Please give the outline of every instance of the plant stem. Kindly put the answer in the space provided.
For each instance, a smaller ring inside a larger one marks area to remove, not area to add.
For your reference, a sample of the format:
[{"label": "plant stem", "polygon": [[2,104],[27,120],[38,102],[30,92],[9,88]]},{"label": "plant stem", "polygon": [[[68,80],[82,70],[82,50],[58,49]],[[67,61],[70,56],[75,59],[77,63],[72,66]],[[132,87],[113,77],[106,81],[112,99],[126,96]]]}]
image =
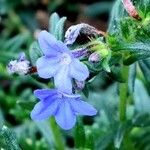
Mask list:
[{"label": "plant stem", "polygon": [[58,127],[56,123],[55,122],[54,118],[51,117],[50,119],[50,123],[52,131],[54,138],[55,143],[57,150],[64,150],[64,145],[63,141],[62,136]]},{"label": "plant stem", "polygon": [[127,98],[128,94],[127,96],[128,92],[128,79],[129,71],[129,67],[125,66],[123,66],[122,73],[124,74],[122,74],[125,80],[125,83],[120,83],[119,86],[119,90],[120,102],[119,111],[120,115],[119,113],[120,117],[120,121],[123,122],[126,120],[126,110],[127,100],[128,96]]},{"label": "plant stem", "polygon": [[127,94],[128,88],[127,83],[120,83],[119,89],[120,99],[119,114],[120,112],[120,121],[122,121],[122,122],[126,120],[126,110],[127,98]]}]

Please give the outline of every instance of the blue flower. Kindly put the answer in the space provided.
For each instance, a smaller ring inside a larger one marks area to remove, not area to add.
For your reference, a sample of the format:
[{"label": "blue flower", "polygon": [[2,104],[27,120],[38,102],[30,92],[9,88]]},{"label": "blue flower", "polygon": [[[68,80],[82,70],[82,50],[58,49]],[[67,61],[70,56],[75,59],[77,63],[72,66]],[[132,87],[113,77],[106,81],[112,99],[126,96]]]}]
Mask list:
[{"label": "blue flower", "polygon": [[30,62],[27,60],[24,52],[22,52],[21,54],[20,52],[19,58],[16,60],[14,60],[10,61],[7,67],[7,70],[9,74],[13,74],[16,73],[20,75],[25,75],[29,72],[30,68]]},{"label": "blue flower", "polygon": [[35,106],[31,113],[31,118],[34,120],[41,120],[46,119],[50,116],[55,116],[55,119],[58,125],[62,128],[66,130],[68,130],[72,128],[75,124],[76,120],[76,115],[80,114],[81,115],[86,115],[91,116],[96,115],[97,112],[95,108],[86,102],[82,101],[79,95],[68,94],[54,89],[48,90],[50,89],[43,89],[41,90],[35,90],[34,93],[36,97],[40,99],[40,100]]},{"label": "blue flower", "polygon": [[67,91],[71,93],[72,91],[72,78],[73,78],[79,81],[84,81],[89,75],[89,71],[86,65],[81,62],[76,58],[74,56],[65,44],[60,41],[57,41],[55,37],[46,31],[42,31],[39,35],[38,40],[40,47],[42,50],[44,54],[44,56],[43,56],[37,60],[37,70],[40,77],[43,78],[47,79],[48,78],[54,77],[54,80],[55,86],[61,90]]},{"label": "blue flower", "polygon": [[74,25],[68,28],[68,29],[65,34],[65,43],[66,45],[70,45],[74,43],[79,35],[80,35],[80,32],[82,28],[82,25],[78,24],[80,25]]},{"label": "blue flower", "polygon": [[97,35],[98,33],[98,31],[94,27],[89,25],[85,23],[80,23],[82,24],[73,25],[67,29],[67,30],[65,34],[65,43],[66,45],[70,45],[74,43],[80,34],[83,34],[87,36],[87,37],[91,35]]}]

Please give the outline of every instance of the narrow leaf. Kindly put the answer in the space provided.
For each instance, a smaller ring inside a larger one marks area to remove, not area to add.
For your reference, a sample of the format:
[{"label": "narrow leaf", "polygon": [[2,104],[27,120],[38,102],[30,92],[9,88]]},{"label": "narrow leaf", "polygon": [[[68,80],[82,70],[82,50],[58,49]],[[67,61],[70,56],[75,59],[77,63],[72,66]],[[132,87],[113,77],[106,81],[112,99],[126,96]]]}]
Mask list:
[{"label": "narrow leaf", "polygon": [[57,13],[53,13],[50,17],[49,22],[49,29],[50,33],[54,35],[55,33],[55,29],[60,19],[60,18]]},{"label": "narrow leaf", "polygon": [[80,148],[84,148],[85,144],[85,132],[84,127],[81,121],[81,120],[78,119],[78,121],[76,125],[74,133],[75,137],[75,145],[77,149]]},{"label": "narrow leaf", "polygon": [[136,75],[136,64],[132,64],[129,68],[129,74],[128,81],[128,85],[130,93],[133,93],[134,92],[134,88]]},{"label": "narrow leaf", "polygon": [[34,41],[30,47],[29,51],[29,55],[31,60],[32,65],[36,65],[36,63],[37,59],[43,55],[43,54],[38,44],[39,43],[35,41],[35,43]]},{"label": "narrow leaf", "polygon": [[21,150],[18,144],[15,133],[11,130],[5,126],[3,126],[0,133],[0,138],[3,139],[4,143],[4,144],[7,146],[3,148],[5,149],[10,150]]},{"label": "narrow leaf", "polygon": [[57,39],[61,41],[63,41],[64,35],[64,28],[65,22],[67,18],[66,17],[62,17],[57,24],[55,30],[55,34],[54,34]]}]

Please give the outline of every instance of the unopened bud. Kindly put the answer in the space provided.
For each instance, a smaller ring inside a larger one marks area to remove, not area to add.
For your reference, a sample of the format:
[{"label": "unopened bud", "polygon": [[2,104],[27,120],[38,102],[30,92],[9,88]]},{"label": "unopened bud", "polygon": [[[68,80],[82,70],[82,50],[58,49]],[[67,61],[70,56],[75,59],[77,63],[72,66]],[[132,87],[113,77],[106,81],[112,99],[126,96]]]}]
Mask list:
[{"label": "unopened bud", "polygon": [[18,60],[16,60],[10,61],[7,67],[8,73],[11,74],[16,73],[20,75],[24,75],[27,74],[30,68],[30,63],[27,59],[26,61],[25,54],[23,53],[22,52]]},{"label": "unopened bud", "polygon": [[68,28],[68,29],[65,34],[65,41],[66,45],[70,45],[74,43],[79,35],[82,34],[86,35],[87,37],[93,35],[91,36],[102,34],[103,36],[104,32],[100,31],[99,32],[96,28],[85,23],[81,23],[81,24],[74,25]]},{"label": "unopened bud", "polygon": [[89,62],[96,63],[98,63],[100,60],[100,55],[96,52],[92,53],[89,57]]},{"label": "unopened bud", "polygon": [[130,16],[136,19],[141,19],[140,16],[139,16],[137,11],[131,0],[122,0],[122,2],[124,6],[124,7]]},{"label": "unopened bud", "polygon": [[85,82],[83,81],[79,81],[75,80],[76,86],[75,88],[78,90],[82,90],[84,88],[85,84]]}]

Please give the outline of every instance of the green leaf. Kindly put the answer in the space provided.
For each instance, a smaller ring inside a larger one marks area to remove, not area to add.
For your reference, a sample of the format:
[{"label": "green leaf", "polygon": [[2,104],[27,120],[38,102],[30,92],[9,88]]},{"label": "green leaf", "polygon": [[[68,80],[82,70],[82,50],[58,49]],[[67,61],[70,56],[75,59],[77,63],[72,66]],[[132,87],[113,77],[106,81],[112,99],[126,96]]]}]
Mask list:
[{"label": "green leaf", "polygon": [[123,53],[124,53],[125,58],[124,59],[124,63],[125,65],[129,65],[135,62],[136,61],[150,57],[150,42],[144,42],[146,43],[140,42],[136,42],[134,43],[119,43],[121,44],[117,47],[113,49],[116,51],[119,51]]},{"label": "green leaf", "polygon": [[95,74],[99,73],[102,69],[101,63],[96,63],[98,64],[91,63],[87,61],[83,62],[85,63],[90,71],[91,72],[94,74]]},{"label": "green leaf", "polygon": [[133,93],[134,92],[134,88],[136,76],[136,64],[132,64],[129,68],[129,74],[128,81],[128,85],[130,93]]},{"label": "green leaf", "polygon": [[141,114],[143,115],[139,114],[141,115],[136,115],[133,120],[132,123],[134,126],[139,127],[149,127],[150,123],[150,114]]},{"label": "green leaf", "polygon": [[60,18],[57,13],[53,13],[50,17],[49,22],[49,30],[51,34],[55,35],[55,29],[60,19]]},{"label": "green leaf", "polygon": [[89,91],[88,84],[89,83],[85,84],[85,86],[83,90],[82,91],[86,98],[87,97],[89,96]]},{"label": "green leaf", "polygon": [[92,150],[94,150],[94,140],[93,133],[90,129],[86,129],[85,134],[86,135],[85,148]]},{"label": "green leaf", "polygon": [[111,14],[110,22],[109,23],[108,32],[111,33],[111,34],[116,32],[117,30],[117,33],[120,27],[118,26],[120,26],[119,23],[120,19],[124,17],[125,16],[127,16],[127,14],[123,7],[121,0],[116,0],[116,1],[113,7]]},{"label": "green leaf", "polygon": [[0,106],[0,129],[1,129],[4,123],[4,117]]},{"label": "green leaf", "polygon": [[150,84],[150,70],[149,66],[148,61],[142,60],[144,61],[139,61],[139,65],[147,82],[149,82]]},{"label": "green leaf", "polygon": [[150,42],[145,42],[145,43],[138,41],[140,42],[130,43],[119,43],[121,44],[117,47],[116,48],[114,51],[124,51],[133,52],[137,52],[138,54],[138,51],[141,55],[141,53],[145,53],[145,52],[149,54],[150,54]]},{"label": "green leaf", "polygon": [[140,113],[141,114],[146,114],[146,113],[150,114],[150,96],[149,96],[147,91],[146,90],[146,89],[143,84],[140,80],[136,80],[135,83],[134,99],[135,107],[136,111]]},{"label": "green leaf", "polygon": [[[148,90],[150,86],[150,75],[149,77],[150,71],[150,59],[148,58],[149,59],[141,60],[139,62],[139,66],[144,76],[146,83],[145,84],[147,87]],[[148,91],[149,93],[149,90]]]},{"label": "green leaf", "polygon": [[116,134],[114,138],[114,144],[115,148],[120,149],[121,144],[123,141],[124,135],[127,129],[127,125],[129,124],[126,123],[121,123],[118,128],[116,132]]},{"label": "green leaf", "polygon": [[64,28],[65,22],[67,18],[65,17],[60,18],[57,13],[53,13],[50,18],[49,23],[49,29],[50,33],[51,33],[55,36],[57,40],[63,41],[64,37]]},{"label": "green leaf", "polygon": [[78,121],[75,127],[74,134],[75,144],[76,148],[84,148],[85,144],[85,132],[84,127],[80,119],[78,119]]},{"label": "green leaf", "polygon": [[112,66],[111,68],[111,72],[109,73],[110,77],[111,77],[115,80],[122,83],[127,82],[128,76],[127,78],[127,74],[125,74],[126,71],[128,67],[123,65],[119,65],[117,66]]},{"label": "green leaf", "polygon": [[150,1],[148,0],[134,0],[135,5],[137,9],[140,14],[141,17],[144,18],[145,18],[145,17],[150,15],[149,11],[150,9]]},{"label": "green leaf", "polygon": [[109,146],[113,139],[114,135],[114,133],[110,131],[109,131],[101,137],[96,144],[96,149],[99,150],[104,150]]},{"label": "green leaf", "polygon": [[111,70],[110,69],[109,62],[109,58],[105,58],[102,63],[102,66],[105,71],[110,72]]},{"label": "green leaf", "polygon": [[23,32],[25,33],[19,34],[17,35],[7,41],[4,46],[5,49],[9,49],[9,51],[14,51],[12,52],[16,51],[20,51],[19,50],[23,44],[27,43],[30,38],[30,34],[27,32]]},{"label": "green leaf", "polygon": [[18,144],[15,133],[11,130],[5,126],[3,126],[0,132],[0,139],[3,140],[3,141],[5,145],[5,147],[3,147],[4,149],[11,150],[21,150]]},{"label": "green leaf", "polygon": [[57,24],[55,28],[55,33],[54,34],[57,39],[58,40],[63,41],[64,37],[64,26],[67,18],[66,17],[62,17]]},{"label": "green leaf", "polygon": [[54,139],[53,134],[48,121],[46,120],[44,121],[35,121],[35,123],[39,130],[42,134],[47,142],[49,146],[49,149],[52,149],[54,146]]},{"label": "green leaf", "polygon": [[36,103],[36,101],[31,101],[20,100],[16,102],[18,103],[17,104],[21,106],[23,109],[26,109],[31,111]]},{"label": "green leaf", "polygon": [[29,52],[30,59],[33,66],[37,65],[36,64],[37,59],[43,55],[43,52],[41,50],[37,41],[35,41],[35,43],[34,41],[30,47]]},{"label": "green leaf", "polygon": [[56,149],[60,150],[64,150],[64,143],[62,139],[62,135],[58,126],[57,125],[55,120],[54,117],[51,117],[50,120],[50,124],[53,135],[54,140]]},{"label": "green leaf", "polygon": [[149,70],[150,68],[150,58],[148,59],[143,60],[143,64],[144,62],[145,64],[148,68]]}]

